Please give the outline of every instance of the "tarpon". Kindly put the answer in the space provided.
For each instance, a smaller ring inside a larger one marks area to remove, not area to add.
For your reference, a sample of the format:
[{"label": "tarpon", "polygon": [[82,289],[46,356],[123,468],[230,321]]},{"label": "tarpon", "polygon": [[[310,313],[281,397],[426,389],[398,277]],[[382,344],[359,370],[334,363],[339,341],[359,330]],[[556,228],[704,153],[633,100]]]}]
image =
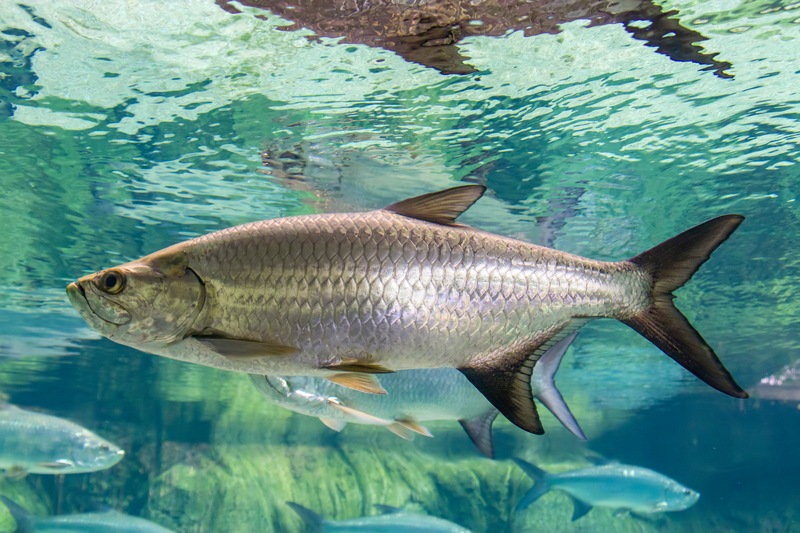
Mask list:
[{"label": "tarpon", "polygon": [[[492,425],[498,412],[460,372],[451,368],[430,369],[406,370],[380,376],[380,385],[387,391],[386,395],[368,394],[338,385],[323,378],[310,376],[250,376],[255,387],[271,402],[300,414],[317,417],[327,426],[336,431],[341,431],[348,422],[381,426],[404,438],[409,438],[415,433],[432,436],[422,422],[441,420],[457,420],[480,451],[489,457],[493,457]],[[533,395],[549,409],[570,432],[582,439],[587,439],[553,382],[555,374],[577,331],[555,345],[543,355],[534,368],[532,383]]]},{"label": "tarpon", "polygon": [[470,531],[452,522],[439,518],[383,505],[376,506],[383,514],[344,520],[328,520],[307,508],[294,502],[286,502],[301,518],[310,533],[357,533],[361,532],[368,533],[404,533],[415,532],[438,533],[470,533]]},{"label": "tarpon", "polygon": [[672,292],[682,286],[743,220],[741,215],[723,215],[693,228],[629,260],[614,262],[595,261],[458,224],[455,219],[483,195],[485,186],[466,185],[405,200],[382,209],[358,213],[306,215],[248,223],[182,242],[134,261],[86,276],[67,286],[70,299],[85,321],[108,339],[154,354],[226,370],[268,375],[321,375],[338,383],[369,392],[384,393],[373,374],[420,368],[459,368],[501,413],[518,426],[533,433],[543,433],[529,383],[536,363],[549,348],[593,318],[615,318],[633,328],[706,383],[734,397],[747,397],[709,346],[674,305]]},{"label": "tarpon", "polygon": [[123,450],[83,427],[70,421],[61,418],[27,410],[8,404],[0,404],[0,468],[13,477],[20,477],[30,473],[35,474],[64,474],[94,472],[110,468],[119,462],[124,456]]},{"label": "tarpon", "polygon": [[172,531],[145,519],[129,515],[113,510],[101,512],[41,517],[33,515],[8,498],[0,496],[0,500],[5,504],[17,522],[16,533],[44,533],[69,532],[92,533],[172,533]]},{"label": "tarpon", "polygon": [[556,474],[548,473],[535,466],[520,459],[513,459],[535,482],[535,486],[519,501],[517,509],[525,509],[550,490],[560,490],[571,496],[574,502],[573,521],[583,516],[595,506],[606,507],[643,514],[685,510],[695,504],[700,497],[698,493],[655,471],[636,466],[613,463]]}]

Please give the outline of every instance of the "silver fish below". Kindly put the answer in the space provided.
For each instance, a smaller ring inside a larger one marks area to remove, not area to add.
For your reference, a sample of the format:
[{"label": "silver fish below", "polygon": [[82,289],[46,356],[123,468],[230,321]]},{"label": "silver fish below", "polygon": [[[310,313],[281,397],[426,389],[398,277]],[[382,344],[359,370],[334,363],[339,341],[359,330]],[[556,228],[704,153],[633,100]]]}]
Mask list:
[{"label": "silver fish below", "polygon": [[440,518],[382,505],[377,506],[384,514],[345,520],[327,520],[311,510],[293,502],[286,503],[301,517],[310,533],[331,533],[335,532],[344,533],[374,532],[397,533],[419,532],[434,533],[471,533],[469,530],[449,521]]},{"label": "silver fish below", "polygon": [[401,201],[382,209],[359,213],[307,215],[243,224],[177,244],[140,259],[83,277],[66,288],[72,304],[92,327],[109,339],[149,353],[226,370],[265,375],[318,375],[361,391],[384,393],[374,375],[413,368],[458,368],[506,418],[529,432],[543,433],[529,384],[533,370],[543,352],[593,318],[614,318],[630,326],[695,375],[717,389],[735,397],[747,397],[713,351],[674,305],[672,292],[680,288],[744,220],[740,215],[724,215],[695,227],[631,259],[617,262],[596,261],[460,225],[454,220],[484,194],[485,186],[466,185]]},{"label": "silver fish below", "polygon": [[42,517],[33,515],[8,498],[0,496],[0,500],[4,503],[16,520],[18,533],[48,533],[69,532],[92,533],[172,533],[172,531],[145,519],[128,515],[117,511],[111,511]]},{"label": "silver fish below", "polygon": [[695,504],[700,497],[698,493],[657,472],[642,467],[613,463],[555,474],[548,473],[535,466],[520,459],[513,459],[535,482],[535,486],[519,501],[517,509],[525,509],[550,490],[560,490],[572,497],[574,505],[572,521],[582,517],[595,506],[605,507],[643,514],[685,510]]},{"label": "silver fish below", "polygon": [[0,469],[4,470],[9,477],[21,477],[27,474],[67,474],[93,472],[110,468],[119,462],[124,456],[123,450],[83,427],[70,421],[53,416],[26,410],[9,404],[0,404]]},{"label": "silver fish below", "polygon": [[[420,422],[443,420],[458,420],[480,452],[489,457],[494,457],[492,426],[498,412],[459,370],[448,368],[431,369],[408,370],[380,376],[380,385],[387,391],[386,395],[370,394],[343,387],[323,378],[311,376],[250,376],[255,387],[271,402],[298,413],[319,418],[325,425],[340,432],[348,422],[381,426],[408,440],[415,433],[432,436]],[[532,382],[533,395],[551,411],[567,429],[579,438],[587,439],[554,383],[555,374],[565,353],[577,334],[575,332],[555,345],[543,355],[535,367]]]}]

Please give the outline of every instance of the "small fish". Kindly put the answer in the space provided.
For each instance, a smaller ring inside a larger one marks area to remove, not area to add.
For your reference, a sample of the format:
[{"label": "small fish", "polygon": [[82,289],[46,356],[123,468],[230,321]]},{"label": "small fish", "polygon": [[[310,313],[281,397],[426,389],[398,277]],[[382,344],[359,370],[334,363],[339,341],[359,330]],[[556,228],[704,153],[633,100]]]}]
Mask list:
[{"label": "small fish", "polygon": [[681,287],[742,222],[743,216],[727,215],[710,220],[626,261],[597,261],[485,232],[456,223],[456,218],[484,194],[485,186],[466,185],[401,201],[382,209],[360,213],[308,215],[253,222],[182,242],[142,258],[82,278],[66,287],[69,298],[82,317],[104,337],[146,352],[226,370],[265,375],[321,375],[337,383],[367,392],[384,393],[374,375],[407,369],[457,367],[505,417],[528,432],[543,433],[529,382],[541,354],[593,318],[616,318],[631,327],[705,382],[732,397],[747,397],[713,351],[673,304],[673,292]]},{"label": "small fish", "polygon": [[57,417],[30,411],[8,404],[0,404],[0,467],[9,477],[22,477],[27,474],[67,474],[93,472],[110,468],[119,462],[124,456],[124,451],[118,447],[77,424]]},{"label": "small fish", "polygon": [[[387,395],[367,394],[343,387],[322,378],[310,377],[249,376],[257,389],[272,402],[297,413],[318,417],[326,426],[340,432],[348,422],[383,426],[399,436],[409,438],[415,433],[430,435],[429,431],[419,422],[438,420],[458,420],[472,441],[485,456],[494,457],[491,429],[498,412],[463,375],[455,369],[441,368],[402,371],[381,376],[380,383]],[[566,428],[582,440],[587,440],[555,385],[554,376],[567,349],[576,336],[576,331],[555,345],[543,355],[534,369],[532,383],[533,393],[562,423]]]},{"label": "small fish", "polygon": [[309,533],[321,533],[336,532],[347,533],[370,532],[403,533],[417,531],[431,533],[471,533],[469,530],[449,521],[427,515],[409,512],[397,508],[381,505],[376,506],[384,513],[380,515],[358,518],[347,520],[326,520],[316,513],[294,502],[286,502],[303,520]]},{"label": "small fish", "polygon": [[560,490],[572,497],[574,504],[573,521],[582,517],[595,506],[606,507],[643,514],[684,510],[694,505],[700,497],[698,493],[657,472],[641,467],[613,463],[556,474],[550,474],[527,462],[517,458],[513,460],[522,468],[525,473],[535,480],[535,485],[522,499],[517,506],[518,510],[526,508],[550,490]]},{"label": "small fish", "polygon": [[44,533],[69,532],[92,533],[172,533],[170,530],[147,520],[114,511],[43,517],[34,516],[8,498],[0,495],[0,499],[5,504],[17,523],[16,533]]}]

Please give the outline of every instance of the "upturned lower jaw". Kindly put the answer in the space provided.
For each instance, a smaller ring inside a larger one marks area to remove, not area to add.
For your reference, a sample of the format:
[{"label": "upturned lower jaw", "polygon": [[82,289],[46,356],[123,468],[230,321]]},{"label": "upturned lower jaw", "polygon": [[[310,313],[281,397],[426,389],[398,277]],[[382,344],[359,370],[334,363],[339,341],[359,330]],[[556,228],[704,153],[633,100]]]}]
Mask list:
[{"label": "upturned lower jaw", "polygon": [[79,282],[72,282],[66,289],[68,297],[75,308],[84,320],[93,325],[99,321],[114,325],[122,325],[128,323],[131,319],[130,315],[127,311],[117,304],[106,300],[103,306],[92,306],[84,288]]}]

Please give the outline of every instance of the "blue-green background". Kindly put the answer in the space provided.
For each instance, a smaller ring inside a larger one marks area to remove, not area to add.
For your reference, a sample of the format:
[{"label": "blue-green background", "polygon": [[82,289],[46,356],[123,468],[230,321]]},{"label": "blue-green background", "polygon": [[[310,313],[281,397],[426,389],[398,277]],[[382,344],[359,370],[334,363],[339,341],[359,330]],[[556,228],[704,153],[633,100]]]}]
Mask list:
[{"label": "blue-green background", "polygon": [[[683,23],[710,38],[702,46],[734,66],[727,81],[690,63],[674,63],[614,25],[588,27],[581,21],[566,24],[559,35],[474,37],[459,43],[478,73],[448,77],[382,50],[275,29],[282,21],[255,11],[228,14],[210,0],[107,2],[30,0],[0,4],[0,390],[11,402],[75,420],[126,448],[122,464],[98,474],[0,480],[0,493],[13,496],[41,515],[89,510],[98,502],[181,531],[295,531],[302,525],[283,501],[296,500],[333,519],[373,514],[372,504],[408,505],[479,531],[790,531],[798,528],[798,402],[730,399],[706,387],[624,326],[604,320],[589,325],[563,363],[557,382],[591,440],[581,444],[547,417],[545,437],[525,435],[505,421],[496,423],[497,462],[480,457],[455,422],[431,425],[435,438],[404,442],[381,428],[350,426],[341,434],[264,402],[243,376],[157,358],[99,339],[65,301],[64,286],[81,275],[143,255],[181,240],[247,221],[322,211],[374,208],[465,180],[486,183],[489,194],[463,217],[471,225],[599,259],[625,259],[705,219],[733,211],[747,216],[743,226],[678,294],[678,304],[745,388],[800,359],[800,165],[800,5],[788,2],[672,0],[662,4],[678,11]],[[658,470],[703,494],[697,506],[651,521],[598,509],[570,524],[571,502],[561,494],[548,495],[522,515],[512,510],[530,482],[507,458],[520,455],[554,471],[582,466],[590,453]],[[262,164],[262,150],[286,163]],[[553,233],[540,229],[554,219]]]}]

